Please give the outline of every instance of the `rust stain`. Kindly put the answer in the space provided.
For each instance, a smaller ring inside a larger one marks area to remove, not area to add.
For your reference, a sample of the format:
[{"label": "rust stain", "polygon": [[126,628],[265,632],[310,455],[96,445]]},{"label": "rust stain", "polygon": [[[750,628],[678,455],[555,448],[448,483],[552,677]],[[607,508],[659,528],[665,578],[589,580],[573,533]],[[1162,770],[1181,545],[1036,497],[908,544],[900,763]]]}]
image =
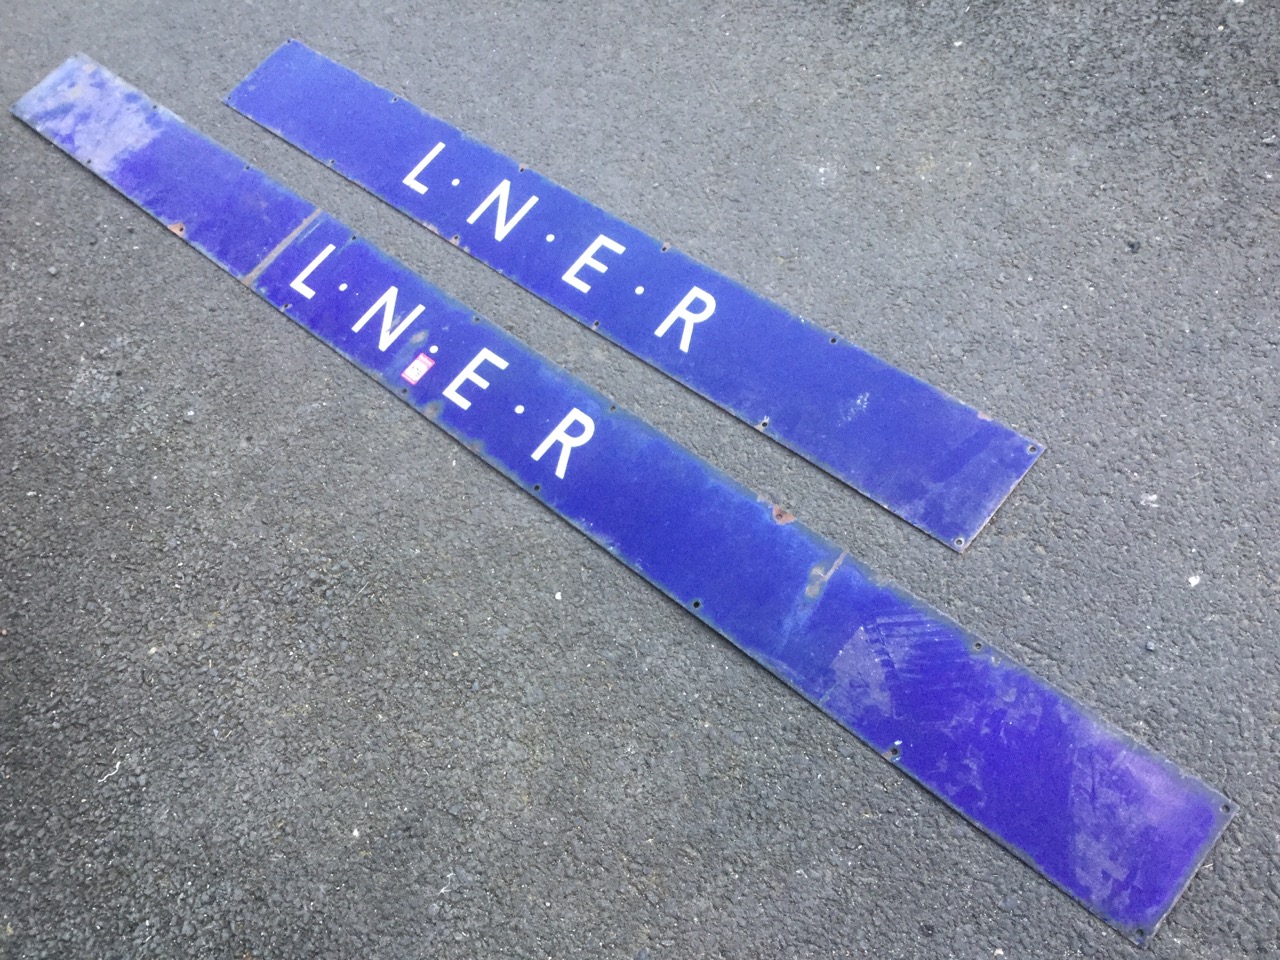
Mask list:
[{"label": "rust stain", "polygon": [[185,230],[186,232],[185,224],[181,222],[176,222],[169,225],[168,228],[171,232],[180,237],[185,237]]},{"label": "rust stain", "polygon": [[772,514],[774,521],[780,525],[790,524],[796,520],[796,515],[775,504],[772,508]]},{"label": "rust stain", "polygon": [[830,568],[824,571],[819,565],[811,569],[808,583],[805,589],[805,596],[812,600],[816,600],[823,594],[830,579],[849,555],[848,551],[842,551],[833,563]]},{"label": "rust stain", "polygon": [[322,212],[319,207],[314,207],[311,212],[256,265],[242,280],[243,284],[252,289],[258,278],[286,247],[294,241]]}]

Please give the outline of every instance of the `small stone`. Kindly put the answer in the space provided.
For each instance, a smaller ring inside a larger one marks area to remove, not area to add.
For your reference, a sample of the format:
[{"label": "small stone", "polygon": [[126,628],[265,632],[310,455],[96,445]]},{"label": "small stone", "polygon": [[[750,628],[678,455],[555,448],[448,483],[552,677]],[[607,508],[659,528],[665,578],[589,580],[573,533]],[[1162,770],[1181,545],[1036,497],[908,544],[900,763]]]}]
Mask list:
[{"label": "small stone", "polygon": [[1155,652],[1156,646],[1153,641],[1149,640],[1145,642],[1145,647],[1148,652]]},{"label": "small stone", "polygon": [[52,266],[48,268],[48,274],[52,277],[58,275],[58,269]]}]

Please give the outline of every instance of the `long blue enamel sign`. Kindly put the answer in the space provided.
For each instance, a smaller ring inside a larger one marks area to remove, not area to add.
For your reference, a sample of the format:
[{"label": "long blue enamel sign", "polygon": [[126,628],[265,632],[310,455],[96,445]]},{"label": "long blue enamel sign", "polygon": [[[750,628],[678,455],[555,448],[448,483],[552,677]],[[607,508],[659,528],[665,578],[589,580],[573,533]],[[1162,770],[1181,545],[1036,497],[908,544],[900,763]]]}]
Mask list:
[{"label": "long blue enamel sign", "polygon": [[226,102],[576,319],[754,426],[949,546],[964,550],[1038,457],[1043,446],[815,324],[802,320],[717,272],[669,247],[297,41],[284,43],[230,94]]},{"label": "long blue enamel sign", "polygon": [[1226,797],[1122,734],[997,650],[975,638],[922,602],[881,581],[837,546],[741,486],[359,238],[346,227],[203,136],[89,59],[75,56],[18,102],[15,114],[604,548],[1080,902],[1137,942],[1153,933],[1234,814]]}]

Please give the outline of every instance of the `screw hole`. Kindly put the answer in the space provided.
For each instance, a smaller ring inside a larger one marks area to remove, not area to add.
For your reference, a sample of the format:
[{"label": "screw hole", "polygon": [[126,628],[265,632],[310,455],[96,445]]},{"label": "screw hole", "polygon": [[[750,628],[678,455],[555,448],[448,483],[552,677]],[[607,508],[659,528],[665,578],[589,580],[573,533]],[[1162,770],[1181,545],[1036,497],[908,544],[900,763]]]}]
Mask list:
[{"label": "screw hole", "polygon": [[660,252],[665,253],[670,249],[671,244],[669,242],[665,242],[661,244]]},{"label": "screw hole", "polygon": [[477,315],[473,315],[472,320],[473,323],[479,323],[481,319],[481,317]]},{"label": "screw hole", "polygon": [[593,330],[598,329],[600,325],[600,321],[594,321],[592,324],[592,328]]},{"label": "screw hole", "polygon": [[702,608],[702,602],[699,600],[694,600],[692,603],[692,607],[696,610]]},{"label": "screw hole", "polygon": [[460,239],[460,234],[455,233],[451,238],[451,242],[455,245],[459,243]]},{"label": "screw hole", "polygon": [[829,341],[832,345],[837,343],[837,337],[833,336],[832,336]]},{"label": "screw hole", "polygon": [[1029,454],[1033,454],[1037,453],[1039,449],[1037,445],[1032,444],[1027,447],[1027,451]]},{"label": "screw hole", "polygon": [[614,405],[610,405],[609,408],[609,412],[616,412],[618,406]]},{"label": "screw hole", "polygon": [[541,484],[534,484],[533,488],[534,492],[538,492],[542,489]]},{"label": "screw hole", "polygon": [[960,547],[964,545],[965,541],[964,537],[956,537],[953,542],[955,546]]},{"label": "screw hole", "polygon": [[525,172],[528,168],[525,163],[520,163],[518,167],[519,172],[521,173]]},{"label": "screw hole", "polygon": [[760,429],[764,429],[768,427],[770,422],[767,416],[760,421],[759,425]]},{"label": "screw hole", "polygon": [[1227,813],[1231,812],[1232,808],[1231,803],[1224,803],[1221,808],[1222,812]]},{"label": "screw hole", "polygon": [[972,650],[979,651],[983,649],[983,641],[975,641],[972,646]]},{"label": "screw hole", "polygon": [[901,754],[901,748],[897,745],[895,745],[890,748],[888,752],[888,756],[892,759],[897,759]]}]

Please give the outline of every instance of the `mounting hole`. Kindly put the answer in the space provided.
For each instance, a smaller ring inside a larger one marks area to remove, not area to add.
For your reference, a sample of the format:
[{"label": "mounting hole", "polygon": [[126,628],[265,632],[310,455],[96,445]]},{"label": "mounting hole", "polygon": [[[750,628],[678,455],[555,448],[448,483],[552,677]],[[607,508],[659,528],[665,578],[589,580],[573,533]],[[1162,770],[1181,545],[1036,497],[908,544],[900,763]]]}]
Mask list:
[{"label": "mounting hole", "polygon": [[663,242],[660,248],[660,252],[665,253],[670,249],[671,245],[669,242]]},{"label": "mounting hole", "polygon": [[837,337],[833,336],[832,336],[829,341],[832,345],[837,343]]},{"label": "mounting hole", "polygon": [[1229,803],[1223,803],[1220,810],[1224,813],[1229,813],[1232,809],[1232,805]]},{"label": "mounting hole", "polygon": [[701,609],[702,605],[702,600],[694,600],[692,603],[692,608],[696,610]]},{"label": "mounting hole", "polygon": [[1040,450],[1036,444],[1029,444],[1026,451],[1030,454],[1035,454]]},{"label": "mounting hole", "polygon": [[617,408],[617,406],[612,404],[609,407],[609,412],[616,412]]},{"label": "mounting hole", "polygon": [[759,429],[766,429],[769,425],[770,421],[768,417],[764,417],[759,424]]},{"label": "mounting hole", "polygon": [[901,753],[901,748],[897,745],[893,745],[887,752],[888,757],[892,759],[896,759],[900,757]]},{"label": "mounting hole", "polygon": [[533,487],[533,491],[535,492],[539,492],[542,488],[541,484],[534,484]]},{"label": "mounting hole", "polygon": [[979,651],[983,649],[983,641],[974,641],[971,648],[975,651]]},{"label": "mounting hole", "polygon": [[460,234],[455,233],[451,238],[451,242],[456,245],[460,242]]},{"label": "mounting hole", "polygon": [[600,321],[594,321],[592,324],[592,328],[593,330],[598,329],[600,325]]},{"label": "mounting hole", "polygon": [[481,319],[481,317],[477,315],[473,315],[472,320],[473,323],[479,323]]},{"label": "mounting hole", "polygon": [[965,539],[962,537],[957,537],[952,541],[956,547],[962,547],[965,543]]}]

